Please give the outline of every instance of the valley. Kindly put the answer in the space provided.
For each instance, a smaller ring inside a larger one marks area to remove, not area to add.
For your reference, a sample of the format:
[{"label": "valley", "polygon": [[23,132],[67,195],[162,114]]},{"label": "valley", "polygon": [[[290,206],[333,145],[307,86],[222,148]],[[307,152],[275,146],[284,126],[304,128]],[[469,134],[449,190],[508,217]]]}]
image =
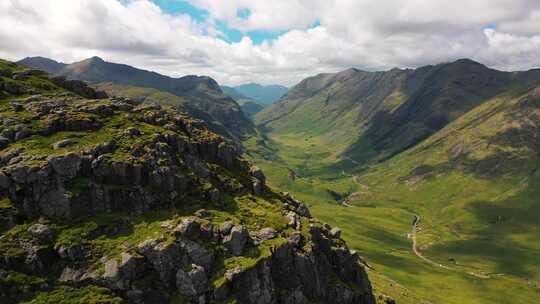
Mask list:
[{"label": "valley", "polygon": [[[295,110],[262,126],[261,139],[246,142],[251,158],[266,172],[270,185],[276,188],[285,188],[301,199],[306,201],[315,215],[341,228],[345,239],[361,254],[376,271],[370,274],[376,290],[378,282],[385,282],[379,274],[408,288],[410,303],[417,303],[419,298],[426,303],[529,303],[540,296],[537,283],[540,279],[540,242],[537,236],[540,229],[540,207],[537,203],[540,180],[536,143],[539,119],[537,107],[539,90],[528,84],[486,99],[416,144],[390,158],[374,161],[372,157],[353,159],[374,147],[360,139],[363,127],[345,128],[328,125],[324,130],[324,118],[305,114],[307,110]],[[412,239],[408,239],[415,214],[421,217],[416,233],[417,247],[424,259],[414,254]],[[382,284],[381,293],[390,294],[393,287]],[[295,181],[289,178],[289,169],[298,173]],[[349,153],[352,142],[359,153]],[[338,123],[350,124],[352,120],[342,119]],[[297,128],[292,124],[318,126]],[[289,120],[289,115],[306,115]],[[408,299],[402,295],[400,303],[407,303]],[[278,111],[284,108],[278,103],[275,107]]]}]

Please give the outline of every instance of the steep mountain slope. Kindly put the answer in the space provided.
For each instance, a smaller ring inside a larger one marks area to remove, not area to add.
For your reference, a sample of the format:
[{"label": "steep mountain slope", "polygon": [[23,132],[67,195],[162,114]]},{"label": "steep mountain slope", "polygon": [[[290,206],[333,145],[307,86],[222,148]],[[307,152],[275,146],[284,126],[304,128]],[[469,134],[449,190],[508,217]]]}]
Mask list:
[{"label": "steep mountain slope", "polygon": [[247,97],[254,100],[259,102],[265,105],[270,105],[279,100],[282,96],[286,94],[289,88],[279,85],[262,85],[254,83],[250,83],[233,87],[234,90]]},{"label": "steep mountain slope", "polygon": [[300,137],[316,137],[321,144],[331,144],[336,147],[332,156],[346,161],[353,158],[354,162],[366,163],[383,160],[413,146],[480,104],[496,96],[510,91],[515,93],[524,92],[540,82],[540,70],[515,73],[502,72],[491,69],[473,61],[464,59],[455,62],[425,67],[414,70],[403,70],[395,69],[385,72],[368,72],[352,69],[335,74],[322,74],[306,79],[293,88],[275,105],[257,114],[256,123],[265,127],[273,134],[295,134]]},{"label": "steep mountain slope", "polygon": [[[540,297],[539,239],[540,187],[538,144],[540,120],[539,70],[511,73],[492,70],[469,60],[460,61],[417,69],[372,73],[350,70],[335,74],[324,74],[303,81],[277,104],[256,116],[267,128],[267,137],[263,144],[252,142],[247,144],[256,163],[266,171],[270,186],[287,188],[298,197],[312,203],[310,208],[314,215],[344,229],[344,237],[353,248],[358,248],[375,269],[408,288],[422,298],[434,303],[529,303]],[[420,218],[416,235],[417,249],[429,262],[417,256],[412,247],[412,221]]]},{"label": "steep mountain slope", "polygon": [[242,100],[250,99],[250,98],[244,95],[235,89],[235,88],[227,86],[221,86],[223,93],[237,101]]},{"label": "steep mountain slope", "polygon": [[[126,65],[107,62],[98,57],[93,57],[82,61],[63,66],[61,70],[51,69],[45,69],[49,73],[65,76],[69,79],[83,80],[94,84],[103,83],[111,83],[118,85],[110,92],[123,96],[123,92],[133,96],[133,87],[150,88],[182,97],[190,106],[193,116],[196,111],[203,112],[211,117],[211,124],[220,123],[226,131],[221,135],[232,135],[238,138],[244,138],[254,134],[252,123],[243,114],[238,104],[232,99],[223,94],[218,84],[212,78],[204,76],[186,76],[179,78],[168,77],[157,73],[139,69]],[[43,59],[39,57],[24,58],[20,63],[33,68],[47,68],[51,65],[42,65]],[[120,90],[121,86],[126,87]]]},{"label": "steep mountain slope", "polygon": [[202,122],[170,108],[153,105],[139,105],[127,99],[111,98],[86,86],[83,82],[49,77],[41,72],[0,60],[0,121],[1,125],[0,178],[0,293],[3,303],[26,301],[32,303],[277,303],[314,303],[374,303],[370,284],[355,252],[349,250],[340,236],[340,231],[313,219],[304,204],[287,194],[276,193],[267,187],[262,170],[251,166],[223,138],[208,130]]},{"label": "steep mountain slope", "polygon": [[67,64],[61,63],[51,59],[43,57],[27,57],[19,61],[18,63],[27,66],[37,69],[45,71],[51,74],[58,74],[63,69],[67,66]]},{"label": "steep mountain slope", "polygon": [[[540,133],[540,86],[522,95],[499,97],[486,102],[465,114],[417,146],[363,172],[359,172],[355,179],[363,188],[349,197],[347,204],[357,206],[375,206],[408,211],[421,216],[421,231],[419,235],[419,245],[424,255],[456,272],[477,277],[494,285],[500,279],[510,295],[515,294],[508,303],[526,303],[540,296],[540,254],[540,223],[537,219],[540,215],[540,173],[539,143]],[[423,282],[421,287],[430,290],[429,282]],[[498,297],[490,301],[503,302]],[[515,295],[517,289],[522,291]]]},{"label": "steep mountain slope", "polygon": [[226,95],[234,99],[241,107],[243,112],[248,118],[253,119],[255,115],[263,110],[267,106],[255,100],[249,98],[240,93],[231,87],[223,86],[221,88]]},{"label": "steep mountain slope", "polygon": [[265,107],[265,106],[255,101],[247,99],[248,100],[244,99],[245,100],[239,100],[238,103],[239,103],[241,107],[243,112],[251,119],[253,119],[257,113],[261,112]]}]

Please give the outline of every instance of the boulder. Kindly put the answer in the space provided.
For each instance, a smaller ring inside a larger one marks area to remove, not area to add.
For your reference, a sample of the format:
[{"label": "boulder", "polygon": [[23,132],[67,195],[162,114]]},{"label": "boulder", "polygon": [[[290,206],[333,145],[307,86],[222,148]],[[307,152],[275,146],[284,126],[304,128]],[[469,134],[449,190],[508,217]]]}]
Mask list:
[{"label": "boulder", "polygon": [[214,260],[214,256],[213,252],[207,249],[203,246],[196,242],[192,241],[188,239],[178,239],[178,246],[182,253],[184,262],[188,261],[195,264],[202,266],[205,270],[209,272],[212,268]]},{"label": "boulder", "polygon": [[60,149],[65,147],[73,143],[73,141],[69,139],[65,139],[57,142],[53,144],[53,149]]},{"label": "boulder", "polygon": [[341,229],[337,227],[336,227],[330,230],[330,236],[334,238],[339,239],[341,236]]},{"label": "boulder", "polygon": [[174,276],[177,270],[182,264],[182,259],[180,253],[180,249],[176,243],[172,243],[162,239],[150,239],[145,241],[144,241],[137,246],[137,251],[147,259],[158,274],[161,280],[167,287],[171,286],[174,280]]},{"label": "boulder", "polygon": [[264,241],[275,238],[277,235],[277,231],[273,228],[264,228],[260,230],[258,234],[258,237],[260,241]]},{"label": "boulder", "polygon": [[27,232],[31,234],[33,236],[40,239],[47,240],[51,241],[54,237],[53,232],[50,228],[49,226],[41,224],[38,223],[33,225],[28,228]]},{"label": "boulder", "polygon": [[262,185],[264,186],[266,182],[266,178],[264,174],[260,168],[256,166],[253,166],[251,169],[251,175],[261,182]]},{"label": "boulder", "polygon": [[249,234],[247,230],[242,226],[234,226],[231,230],[229,235],[225,237],[223,242],[228,249],[231,254],[235,256],[240,256],[243,252],[249,238]]},{"label": "boulder", "polygon": [[227,222],[223,222],[219,227],[219,231],[222,236],[225,236],[229,234],[231,230],[234,226],[234,223],[230,221],[225,221]]},{"label": "boulder", "polygon": [[174,233],[190,239],[195,239],[199,236],[200,232],[200,225],[194,217],[188,217],[190,218],[183,219],[181,223],[173,230]]},{"label": "boulder", "polygon": [[192,264],[189,271],[186,271],[182,269],[179,269],[176,274],[176,285],[179,293],[186,297],[194,297],[203,293],[207,291],[208,287],[208,281],[206,272],[204,268],[198,265]]}]

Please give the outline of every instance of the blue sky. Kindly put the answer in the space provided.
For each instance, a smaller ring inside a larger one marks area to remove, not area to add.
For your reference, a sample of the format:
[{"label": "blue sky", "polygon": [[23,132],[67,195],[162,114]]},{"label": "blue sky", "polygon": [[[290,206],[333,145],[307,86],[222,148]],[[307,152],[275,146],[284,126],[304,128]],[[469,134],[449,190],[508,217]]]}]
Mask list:
[{"label": "blue sky", "polygon": [[[287,31],[265,31],[261,30],[242,32],[229,26],[227,22],[223,20],[215,20],[215,27],[225,35],[217,37],[228,42],[238,42],[245,36],[249,37],[253,42],[255,44],[260,44],[265,40],[270,41],[275,39]],[[187,14],[194,20],[201,23],[209,20],[209,15],[208,11],[197,7],[186,0],[151,0],[157,5],[166,13],[175,16],[173,15]],[[247,18],[252,13],[247,9],[237,9],[237,16],[241,18]]]}]

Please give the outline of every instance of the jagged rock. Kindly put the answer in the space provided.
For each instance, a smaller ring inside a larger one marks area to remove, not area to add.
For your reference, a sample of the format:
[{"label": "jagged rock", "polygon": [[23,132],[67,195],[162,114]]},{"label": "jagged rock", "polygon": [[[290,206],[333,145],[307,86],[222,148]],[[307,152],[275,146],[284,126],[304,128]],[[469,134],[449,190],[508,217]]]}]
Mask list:
[{"label": "jagged rock", "polygon": [[59,256],[63,259],[65,259],[75,263],[81,262],[87,259],[87,258],[90,254],[85,247],[79,244],[73,244],[71,245],[62,245],[58,246],[55,248]]},{"label": "jagged rock", "polygon": [[53,233],[49,226],[41,224],[35,224],[31,226],[30,226],[27,231],[33,236],[41,239],[48,240],[52,240],[53,238]]},{"label": "jagged rock", "polygon": [[300,202],[299,202],[297,207],[296,209],[296,213],[301,216],[309,218],[311,218],[311,215],[309,210],[305,204],[306,203]]},{"label": "jagged rock", "polygon": [[329,231],[331,237],[339,239],[341,236],[341,229],[340,229],[337,227],[334,228],[330,230],[330,233]]},{"label": "jagged rock", "polygon": [[69,153],[64,155],[58,156],[52,156],[47,159],[56,173],[65,180],[69,180],[75,177],[80,169],[81,163],[81,158],[78,154],[74,153]]},{"label": "jagged rock", "polygon": [[68,80],[63,76],[52,77],[51,79],[55,84],[59,86],[75,93],[86,98],[97,99],[107,98],[107,94],[102,91],[97,91],[87,85],[85,82],[77,80]]},{"label": "jagged rock", "polygon": [[273,228],[264,228],[259,231],[258,236],[261,241],[264,241],[275,238],[277,234],[277,231]]},{"label": "jagged rock", "polygon": [[25,127],[24,127],[19,130],[20,131],[15,132],[14,139],[16,141],[18,141],[27,137],[31,135],[32,135],[32,131]]},{"label": "jagged rock", "polygon": [[297,247],[301,246],[303,239],[302,234],[300,233],[293,233],[293,234],[286,238],[288,243],[293,245],[293,246]]},{"label": "jagged rock", "polygon": [[176,285],[180,293],[181,294],[187,297],[193,297],[201,294],[205,292],[208,288],[208,281],[206,272],[204,268],[198,265],[192,264],[190,271],[184,271],[183,269],[179,269],[176,274]]},{"label": "jagged rock", "polygon": [[301,228],[301,224],[300,217],[295,212],[291,211],[289,211],[286,216],[289,220],[288,225],[296,230],[298,230]]},{"label": "jagged rock", "polygon": [[185,254],[185,258],[190,262],[199,265],[203,267],[208,271],[212,270],[212,266],[214,261],[214,254],[198,243],[187,239],[178,239],[178,245],[182,252]]},{"label": "jagged rock", "polygon": [[194,239],[198,237],[200,233],[200,225],[197,221],[196,218],[191,217],[189,218],[183,219],[181,223],[173,230],[174,232],[175,233],[187,238]]},{"label": "jagged rock", "polygon": [[253,193],[256,195],[262,195],[264,192],[264,184],[258,180],[257,180],[253,182]]},{"label": "jagged rock", "polygon": [[231,230],[234,226],[234,223],[230,221],[225,221],[227,222],[223,222],[219,227],[219,231],[222,236],[225,236],[229,234]]},{"label": "jagged rock", "polygon": [[102,277],[107,280],[109,288],[120,290],[129,290],[133,281],[145,275],[146,265],[143,259],[144,258],[136,257],[129,253],[124,252],[120,255],[120,259],[114,258],[105,262],[105,271]]},{"label": "jagged rock", "polygon": [[256,166],[253,166],[251,169],[251,173],[253,177],[254,177],[261,182],[262,186],[264,186],[266,182],[266,178],[264,174],[260,168]]},{"label": "jagged rock", "polygon": [[235,256],[239,256],[243,254],[244,248],[248,241],[249,237],[248,231],[242,226],[234,226],[231,230],[229,235],[226,236],[223,241],[226,246],[231,254]]},{"label": "jagged rock", "polygon": [[200,232],[200,237],[207,240],[212,240],[214,237],[214,227],[212,223],[208,221],[204,221],[201,223]]},{"label": "jagged rock", "polygon": [[138,245],[137,249],[139,253],[147,258],[155,271],[157,272],[162,282],[169,287],[173,285],[174,277],[177,270],[183,263],[179,247],[176,243],[172,243],[161,239],[151,239],[143,242]]}]

